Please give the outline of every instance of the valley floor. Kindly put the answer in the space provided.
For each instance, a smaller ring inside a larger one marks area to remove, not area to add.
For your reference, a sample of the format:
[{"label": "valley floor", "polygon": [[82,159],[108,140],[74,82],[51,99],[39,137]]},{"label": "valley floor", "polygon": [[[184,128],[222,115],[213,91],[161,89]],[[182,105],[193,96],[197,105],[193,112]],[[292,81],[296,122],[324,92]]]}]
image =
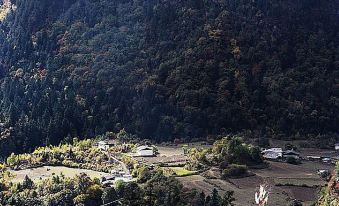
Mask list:
[{"label": "valley floor", "polygon": [[[319,191],[327,182],[317,174],[317,169],[333,171],[334,165],[327,164],[320,162],[303,161],[299,166],[281,162],[270,162],[269,168],[252,170],[250,171],[256,175],[248,177],[235,179],[231,178],[227,181],[219,179],[208,179],[200,175],[196,175],[181,177],[176,177],[184,186],[190,188],[195,188],[208,194],[210,194],[214,188],[217,188],[221,194],[229,190],[235,191],[236,205],[243,206],[247,206],[254,205],[254,195],[261,183],[269,185],[270,190],[269,203],[278,206],[286,206],[291,200],[295,199],[303,201],[303,205],[311,205],[318,199]],[[178,163],[182,162],[185,158],[180,145],[176,146],[158,146],[160,155],[158,157],[144,158],[143,161],[147,163],[155,163],[158,161],[168,162],[177,160]],[[303,149],[300,154],[305,157],[309,155],[334,156],[336,154],[332,150],[312,149]],[[209,146],[197,143],[195,144],[189,145],[189,147],[207,147]]]},{"label": "valley floor", "polygon": [[[320,178],[317,174],[317,170],[324,169],[332,171],[334,167],[333,165],[316,162],[304,161],[299,165],[294,165],[281,162],[270,162],[269,167],[262,169],[253,169],[249,171],[255,175],[239,179],[231,178],[224,180],[218,178],[208,179],[199,174],[184,170],[182,166],[177,166],[184,164],[188,158],[183,153],[182,145],[158,145],[159,156],[153,157],[137,157],[136,160],[146,165],[167,164],[167,167],[173,169],[171,164],[176,165],[174,169],[179,172],[178,176],[184,173],[185,177],[175,177],[187,188],[194,188],[207,194],[211,194],[215,187],[222,194],[228,191],[234,191],[235,199],[235,204],[241,206],[248,206],[255,205],[254,200],[254,195],[258,188],[262,184],[267,184],[270,190],[269,203],[276,206],[284,206],[294,199],[301,200],[305,206],[310,205],[317,200],[320,188],[326,184],[326,181]],[[10,171],[15,176],[12,182],[22,182],[27,174],[33,181],[37,181],[49,178],[55,175],[60,175],[61,173],[67,177],[73,177],[81,173],[85,173],[92,178],[98,178],[110,175],[107,173],[99,172],[91,170],[79,169],[64,167],[57,167],[46,166],[42,167],[15,171]],[[199,143],[187,145],[190,147],[201,147],[205,148],[209,146]],[[309,152],[302,152],[302,155],[309,155]],[[320,153],[328,151],[317,151]]]},{"label": "valley floor", "polygon": [[325,185],[327,183],[316,174],[317,169],[333,169],[333,166],[315,162],[305,162],[300,165],[294,165],[278,162],[270,162],[270,166],[266,169],[254,170],[251,171],[256,175],[248,177],[236,179],[231,178],[227,181],[219,179],[206,179],[200,175],[196,175],[187,177],[178,177],[177,179],[181,181],[186,187],[193,188],[203,191],[207,194],[212,192],[213,188],[217,188],[222,195],[226,191],[233,190],[235,195],[236,200],[235,203],[240,206],[246,206],[255,205],[254,200],[254,195],[261,183],[269,185],[270,190],[269,203],[278,206],[286,206],[288,202],[294,199],[302,200],[304,205],[310,205],[316,201],[320,187]]}]

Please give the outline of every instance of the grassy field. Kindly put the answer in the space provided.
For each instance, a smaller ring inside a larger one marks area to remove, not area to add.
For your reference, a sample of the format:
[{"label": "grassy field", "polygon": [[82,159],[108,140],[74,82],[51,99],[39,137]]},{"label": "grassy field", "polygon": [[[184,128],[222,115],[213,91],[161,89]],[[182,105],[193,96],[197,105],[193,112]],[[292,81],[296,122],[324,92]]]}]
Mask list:
[{"label": "grassy field", "polygon": [[177,176],[186,176],[191,175],[196,173],[195,171],[191,171],[187,170],[183,167],[166,167],[172,170],[176,173]]},{"label": "grassy field", "polygon": [[57,167],[46,166],[42,167],[36,168],[16,171],[9,171],[15,176],[12,182],[22,182],[24,179],[26,175],[34,181],[38,181],[40,180],[49,178],[53,176],[62,174],[66,176],[67,177],[74,177],[79,174],[81,173],[85,173],[92,178],[100,178],[100,177],[108,175],[107,173],[98,172],[90,170],[72,168],[62,167],[63,166]]}]

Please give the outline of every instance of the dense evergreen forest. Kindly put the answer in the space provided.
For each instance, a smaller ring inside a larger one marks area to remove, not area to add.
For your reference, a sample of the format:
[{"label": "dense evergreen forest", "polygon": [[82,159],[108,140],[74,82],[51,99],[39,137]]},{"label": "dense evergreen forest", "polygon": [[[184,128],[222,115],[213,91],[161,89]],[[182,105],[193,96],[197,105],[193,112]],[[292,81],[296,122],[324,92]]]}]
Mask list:
[{"label": "dense evergreen forest", "polygon": [[66,136],[92,137],[110,131],[116,132],[123,128],[131,133],[160,142],[180,138],[188,140],[211,135],[249,131],[248,136],[255,138],[282,138],[286,139],[305,138],[332,141],[338,137],[339,121],[339,0],[333,0],[40,0],[11,0],[11,7],[1,22],[0,43],[1,113],[0,118],[1,124],[0,153],[28,151],[39,145],[56,144]]}]

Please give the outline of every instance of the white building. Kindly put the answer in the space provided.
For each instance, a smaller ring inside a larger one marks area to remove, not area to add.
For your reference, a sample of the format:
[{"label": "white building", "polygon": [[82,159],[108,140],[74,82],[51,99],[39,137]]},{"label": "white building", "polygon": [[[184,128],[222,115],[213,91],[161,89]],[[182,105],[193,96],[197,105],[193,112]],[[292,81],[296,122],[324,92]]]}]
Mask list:
[{"label": "white building", "polygon": [[276,160],[280,158],[282,158],[283,154],[283,152],[282,148],[270,148],[272,149],[267,149],[262,152],[262,154],[265,159],[269,159]]},{"label": "white building", "polygon": [[277,152],[279,153],[282,153],[283,151],[283,149],[281,148],[271,148],[267,150]]},{"label": "white building", "polygon": [[125,180],[130,181],[132,181],[133,178],[132,175],[123,175],[123,178],[125,178]]},{"label": "white building", "polygon": [[115,145],[115,141],[113,140],[106,140],[104,141],[99,141],[98,144],[98,148],[102,150],[108,150],[109,148],[114,146]]},{"label": "white building", "polygon": [[339,143],[336,143],[335,146],[335,150],[339,151]]},{"label": "white building", "polygon": [[331,160],[333,160],[329,157],[323,157],[322,160],[323,163],[331,163]]},{"label": "white building", "polygon": [[115,180],[115,184],[117,181],[130,182],[132,181],[132,176],[128,177],[130,176],[126,177],[116,177]]},{"label": "white building", "polygon": [[141,146],[137,148],[137,155],[140,156],[147,157],[156,155],[154,153],[154,149],[153,147],[145,146]]},{"label": "white building", "polygon": [[109,147],[108,146],[105,141],[99,141],[98,144],[98,148],[102,150],[108,150]]},{"label": "white building", "polygon": [[276,160],[282,157],[283,156],[279,153],[272,151],[266,151],[265,153],[264,151],[263,157],[266,159],[271,159]]},{"label": "white building", "polygon": [[120,176],[121,175],[115,176],[116,175],[111,175],[103,177],[102,177],[101,181],[103,185],[111,187],[114,187],[117,182],[118,181],[129,182],[133,181],[133,179],[132,175],[126,175],[127,174]]},{"label": "white building", "polygon": [[321,161],[321,157],[319,156],[306,156],[307,160],[312,161]]}]

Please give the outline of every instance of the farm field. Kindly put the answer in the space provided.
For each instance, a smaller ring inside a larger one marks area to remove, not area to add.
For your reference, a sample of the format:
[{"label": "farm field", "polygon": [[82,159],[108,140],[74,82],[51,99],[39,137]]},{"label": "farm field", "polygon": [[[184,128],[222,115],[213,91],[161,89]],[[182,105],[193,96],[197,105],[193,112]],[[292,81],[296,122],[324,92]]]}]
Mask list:
[{"label": "farm field", "polygon": [[[311,205],[317,198],[320,187],[325,185],[326,181],[320,178],[317,174],[317,169],[326,169],[333,170],[335,166],[319,163],[321,162],[304,162],[300,165],[293,165],[285,163],[277,162],[270,162],[270,167],[266,169],[254,171],[257,176],[262,178],[263,181],[271,186],[271,199],[274,203],[276,200],[278,204],[286,205],[286,200],[297,199],[303,201],[303,205]],[[285,203],[281,200],[285,199]]]},{"label": "farm field", "polygon": [[236,179],[231,178],[227,180],[215,179],[207,179],[199,175],[195,175],[187,177],[178,177],[177,179],[183,183],[187,188],[195,188],[208,194],[216,187],[222,195],[226,190],[233,190],[236,199],[235,204],[241,206],[254,205],[254,195],[260,184],[269,184],[270,192],[269,202],[274,204],[276,206],[286,206],[288,201],[295,199],[303,201],[303,205],[311,205],[317,198],[318,192],[320,187],[327,183],[316,174],[317,169],[333,169],[333,166],[315,162],[305,162],[300,165],[293,165],[277,162],[270,162],[270,166],[268,168],[259,170],[251,170],[256,175],[254,176]]},{"label": "farm field", "polygon": [[[317,174],[317,170],[322,169],[334,170],[334,165],[324,164],[320,162],[314,162],[304,161],[299,166],[281,162],[270,162],[270,167],[263,169],[254,169],[250,171],[256,175],[248,177],[236,179],[231,178],[227,180],[215,179],[207,179],[200,175],[194,175],[176,178],[187,188],[195,188],[208,194],[210,194],[215,187],[222,195],[225,191],[232,190],[235,192],[236,204],[240,206],[254,205],[254,195],[260,184],[268,184],[270,188],[270,196],[269,200],[272,205],[273,202],[275,206],[286,206],[288,202],[294,199],[302,200],[303,205],[312,205],[317,198],[320,187],[326,184],[326,181],[320,178]],[[186,157],[183,152],[182,145],[174,146],[162,146],[158,146],[159,155],[156,157],[147,157],[142,158],[143,162],[147,164],[168,163],[177,164],[181,164],[186,161]],[[301,153],[302,156],[311,155],[333,155],[333,151],[327,150],[317,150],[317,151],[305,149]],[[195,144],[189,145],[189,147],[208,147],[208,146],[197,143]],[[177,167],[169,167],[175,169]]]},{"label": "farm field", "polygon": [[294,165],[286,163],[280,162],[269,162],[271,166],[266,169],[260,170],[255,170],[255,173],[259,176],[263,177],[264,178],[288,178],[292,179],[296,178],[305,179],[320,179],[318,175],[316,173],[318,169],[326,169],[333,170],[334,166],[333,165],[323,164],[319,162],[314,162],[304,161],[302,164],[298,165]]},{"label": "farm field", "polygon": [[81,169],[71,168],[60,166],[54,166],[56,167],[49,166],[45,166],[43,167],[35,168],[16,171],[12,170],[11,173],[16,177],[11,181],[15,183],[18,182],[22,182],[24,179],[26,175],[31,179],[34,181],[37,181],[50,178],[56,175],[64,174],[67,178],[68,177],[72,178],[81,173],[85,173],[92,178],[100,178],[100,177],[108,175],[108,173],[99,172],[91,170]]}]

